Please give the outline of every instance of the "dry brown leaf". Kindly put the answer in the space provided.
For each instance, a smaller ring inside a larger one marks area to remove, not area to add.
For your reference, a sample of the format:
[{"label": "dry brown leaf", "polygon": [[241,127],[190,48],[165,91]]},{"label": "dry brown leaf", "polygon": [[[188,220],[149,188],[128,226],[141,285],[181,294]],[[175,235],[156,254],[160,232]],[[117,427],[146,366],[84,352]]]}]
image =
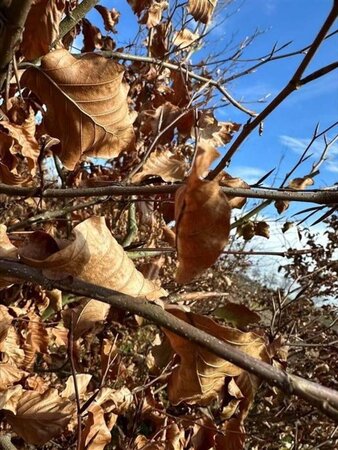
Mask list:
[{"label": "dry brown leaf", "polygon": [[[76,382],[79,396],[80,400],[85,394],[87,390],[88,385],[92,377],[92,375],[88,374],[76,374]],[[64,390],[62,391],[60,395],[64,398],[69,400],[73,402],[76,400],[75,387],[74,378],[73,376],[69,376],[66,382],[66,386]]]},{"label": "dry brown leaf", "polygon": [[[35,172],[36,166],[40,151],[39,145],[35,137],[36,127],[35,115],[32,108],[25,110],[21,107],[16,105],[12,108],[19,108],[23,111],[20,114],[20,120],[16,123],[5,121],[0,121],[1,129],[13,140],[9,148],[9,149],[12,154],[19,154],[27,158],[28,167],[33,175]],[[10,171],[14,168],[12,163],[9,167]],[[0,136],[1,141],[3,141],[4,137]]]},{"label": "dry brown leaf", "polygon": [[0,351],[3,353],[2,360],[4,362],[12,364],[16,366],[21,367],[25,358],[25,353],[21,346],[20,338],[18,333],[12,324],[7,330],[7,334],[5,338],[1,343],[0,347]]},{"label": "dry brown leaf", "polygon": [[[225,172],[223,172],[219,180],[221,186],[227,186],[225,187],[235,188],[250,189],[250,186],[244,181],[240,178],[234,178],[229,174]],[[241,209],[245,204],[247,199],[244,197],[239,197],[232,195],[227,194],[227,197],[231,208],[236,208]]]},{"label": "dry brown leaf", "polygon": [[167,9],[168,7],[168,2],[166,1],[158,1],[154,2],[154,0],[151,5],[146,9],[145,9],[142,17],[139,22],[139,23],[144,24],[150,29],[157,26],[160,22],[162,18],[163,11]]},{"label": "dry brown leaf", "polygon": [[285,200],[277,200],[274,204],[279,214],[281,214],[286,211],[289,207],[289,201]]},{"label": "dry brown leaf", "polygon": [[130,5],[132,8],[134,13],[140,16],[142,13],[146,8],[150,7],[154,0],[127,0]]},{"label": "dry brown leaf", "polygon": [[2,363],[1,361],[0,366],[0,391],[8,389],[10,386],[19,381],[25,376],[29,374],[28,373],[11,363]]},{"label": "dry brown leaf", "polygon": [[74,57],[65,49],[53,51],[41,59],[41,68],[28,68],[21,78],[22,84],[32,90],[47,107],[47,112],[43,120],[48,134],[59,139],[61,143],[58,155],[63,163],[68,169],[72,170],[80,159],[85,156],[105,157],[110,158],[117,156],[123,151],[131,151],[134,147],[134,135],[131,118],[129,114],[127,101],[128,87],[123,81],[123,67],[117,63],[95,54],[87,54],[78,59]]},{"label": "dry brown leaf", "polygon": [[[56,389],[50,389],[43,394],[33,391],[24,391],[18,401],[15,412],[7,411],[6,416],[8,422],[12,427],[14,432],[21,437],[28,443],[34,445],[42,445],[62,432],[71,418],[71,410],[73,405],[67,400],[61,398]],[[6,403],[3,407],[4,410],[8,410]]]},{"label": "dry brown leaf", "polygon": [[294,227],[294,222],[291,222],[287,221],[283,224],[282,231],[283,233],[287,232],[290,228]]},{"label": "dry brown leaf", "polygon": [[173,44],[181,49],[187,48],[188,47],[194,42],[199,39],[200,36],[196,33],[191,32],[190,30],[185,28],[176,33],[173,40]]},{"label": "dry brown leaf", "polygon": [[[1,344],[6,338],[13,319],[13,317],[9,314],[8,309],[5,305],[0,305],[0,351],[3,351],[2,348]],[[1,259],[3,257],[1,253],[1,244],[0,246],[0,255]],[[0,225],[0,228],[4,226]],[[1,238],[1,234],[0,232],[0,236]]]},{"label": "dry brown leaf", "polygon": [[215,450],[240,450],[244,449],[245,439],[245,430],[241,418],[231,418],[230,420],[226,421],[223,425],[221,430],[223,434],[218,433],[215,437],[216,443]]},{"label": "dry brown leaf", "polygon": [[135,175],[132,180],[136,183],[138,183],[148,176],[152,175],[159,176],[166,182],[174,182],[183,180],[187,165],[182,155],[174,155],[170,150],[157,150],[150,155],[143,167],[141,172]]},{"label": "dry brown leaf", "polygon": [[79,446],[80,450],[104,450],[111,440],[111,434],[110,430],[113,425],[112,423],[110,428],[107,426],[104,415],[104,410],[98,405],[94,403],[90,407],[88,411],[88,417],[86,421],[85,426],[81,434],[81,438]]},{"label": "dry brown leaf", "polygon": [[233,122],[219,122],[215,117],[213,113],[207,110],[201,113],[198,120],[199,134],[200,138],[207,140],[211,145],[217,146],[223,146],[228,143],[229,143],[232,138],[233,133],[238,131],[241,125]]},{"label": "dry brown leaf", "polygon": [[268,239],[270,238],[270,228],[269,224],[264,221],[260,221],[255,223],[255,235],[264,237]]},{"label": "dry brown leaf", "polygon": [[14,413],[15,414],[16,413],[17,405],[22,395],[23,391],[22,385],[18,385],[14,386],[2,392],[0,392],[0,410],[6,409],[6,411],[10,411]]},{"label": "dry brown leaf", "polygon": [[[19,250],[21,259],[28,264],[43,269],[43,274],[52,279],[61,279],[68,275],[80,278],[85,281],[109,288],[134,297],[145,297],[152,301],[168,294],[151,281],[146,280],[140,272],[136,269],[132,260],[128,258],[127,254],[114,238],[106,225],[104,217],[92,217],[78,224],[74,229],[75,240],[71,242],[64,242],[62,249],[42,259],[31,257],[32,251],[29,244]],[[102,308],[102,302],[97,303]]]},{"label": "dry brown leaf", "polygon": [[[307,189],[305,188],[314,184],[313,178],[306,176],[307,177],[297,178],[291,180],[288,186],[289,188],[297,190],[302,190]],[[290,203],[286,200],[277,200],[274,204],[279,214],[281,214],[285,212],[289,207]]]},{"label": "dry brown leaf", "polygon": [[[20,248],[21,259],[28,264],[41,268],[46,276],[52,279],[61,279],[68,275],[80,278],[85,281],[112,289],[135,297],[142,296],[152,300],[168,294],[154,283],[145,279],[141,273],[137,270],[125,251],[116,241],[107,227],[104,218],[94,216],[79,224],[74,229],[75,240],[71,242],[65,242],[62,249],[42,259],[31,257],[32,251],[29,246]],[[97,302],[101,309],[103,306],[101,302]]]},{"label": "dry brown leaf", "polygon": [[34,60],[46,54],[50,51],[50,46],[57,38],[59,34],[59,26],[65,6],[65,0],[34,0],[26,20],[23,34],[21,42],[20,49],[25,58],[29,60]]},{"label": "dry brown leaf", "polygon": [[185,113],[178,107],[168,102],[166,102],[154,110],[144,110],[140,115],[140,120],[141,124],[140,131],[146,136],[150,136],[155,137],[162,130],[167,129],[161,136],[157,143],[161,144],[169,143],[173,138],[176,127],[180,133],[185,136],[189,135],[194,123],[194,116],[193,111],[189,110],[185,111]]},{"label": "dry brown leaf", "polygon": [[234,326],[240,328],[246,327],[247,325],[260,322],[261,318],[258,314],[251,310],[247,307],[245,305],[231,302],[227,302],[216,309],[213,313],[217,318],[225,319],[226,321],[231,323]]},{"label": "dry brown leaf", "polygon": [[105,29],[107,32],[111,32],[116,33],[116,32],[115,28],[119,20],[120,14],[115,8],[109,9],[108,8],[101,5],[96,5],[95,8],[100,14],[103,20]]},{"label": "dry brown leaf", "polygon": [[103,44],[103,40],[102,35],[100,29],[92,24],[89,20],[84,18],[82,21],[83,44],[81,51],[83,53],[93,52],[97,49],[101,49]]},{"label": "dry brown leaf", "polygon": [[215,8],[217,3],[217,0],[189,0],[188,5],[188,7],[189,13],[193,16],[196,21],[199,21],[205,24],[206,24],[210,21]]},{"label": "dry brown leaf", "polygon": [[152,40],[151,40],[149,48],[150,48],[151,55],[157,58],[162,58],[168,51],[168,39],[167,41],[168,25],[165,23],[160,23],[160,24],[153,28],[153,33]]},{"label": "dry brown leaf", "polygon": [[36,353],[47,353],[48,348],[49,338],[45,324],[41,320],[39,316],[32,313],[28,315],[29,319],[27,326],[27,336],[24,343],[23,348],[25,354],[25,358],[23,364],[24,368],[31,368],[35,361]]},{"label": "dry brown leaf", "polygon": [[247,241],[251,240],[255,235],[255,226],[254,222],[250,221],[248,221],[238,227],[237,230],[237,235],[243,237],[244,240]]},{"label": "dry brown leaf", "polygon": [[305,188],[314,184],[314,182],[313,178],[309,177],[305,177],[301,178],[296,178],[290,181],[289,186],[291,188],[297,190],[304,190]]},{"label": "dry brown leaf", "polygon": [[65,325],[70,329],[70,324],[71,316],[73,316],[72,320],[73,334],[75,341],[86,334],[91,333],[97,334],[102,329],[104,322],[107,317],[110,307],[109,305],[96,300],[82,299],[82,303],[77,307],[64,311],[62,315]]},{"label": "dry brown leaf", "polygon": [[176,241],[178,256],[178,266],[176,277],[177,283],[187,283],[213,264],[221,253],[229,238],[231,208],[217,181],[206,181],[199,179],[215,158],[215,149],[203,140],[199,145],[196,160],[191,175],[187,178],[187,183],[176,192],[175,201]]},{"label": "dry brown leaf", "polygon": [[[168,382],[168,394],[170,403],[177,404],[183,401],[192,404],[209,404],[211,400],[217,397],[224,384],[224,376],[236,377],[245,371],[226,361],[195,344],[188,341],[167,330],[163,329],[173,349],[180,357],[180,364],[172,373]],[[265,338],[252,332],[245,333],[233,328],[221,326],[208,317],[181,310],[176,307],[168,307],[167,311],[184,321],[238,348],[243,352],[266,362],[270,361],[266,346]]]},{"label": "dry brown leaf", "polygon": [[119,389],[114,389],[105,387],[100,390],[95,400],[98,405],[102,406],[105,412],[109,413],[113,412],[115,414],[120,415],[124,415],[128,410],[134,401],[133,396],[131,392],[127,387],[123,387]]}]

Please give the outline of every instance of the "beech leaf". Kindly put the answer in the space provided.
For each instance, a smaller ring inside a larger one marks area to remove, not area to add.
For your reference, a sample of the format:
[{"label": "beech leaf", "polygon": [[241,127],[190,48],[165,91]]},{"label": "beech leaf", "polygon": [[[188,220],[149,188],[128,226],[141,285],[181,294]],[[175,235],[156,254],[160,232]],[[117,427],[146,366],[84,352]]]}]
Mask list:
[{"label": "beech leaf", "polygon": [[35,0],[32,5],[26,20],[20,47],[22,54],[29,60],[34,60],[46,54],[50,51],[50,46],[57,38],[59,34],[59,25],[65,6],[65,0]]},{"label": "beech leaf", "polygon": [[224,305],[219,307],[215,310],[213,314],[218,318],[224,319],[228,322],[232,323],[233,326],[241,328],[253,323],[258,323],[260,320],[260,316],[256,313],[252,311],[244,305],[232,302],[228,302]]},{"label": "beech leaf", "polygon": [[217,181],[206,181],[199,179],[215,157],[215,149],[204,140],[199,146],[194,167],[185,185],[178,189],[175,198],[176,242],[178,257],[178,266],[176,277],[178,283],[187,283],[213,264],[221,253],[229,238],[231,209],[226,196],[222,191]]},{"label": "beech leaf", "polygon": [[[23,392],[17,404],[15,413],[8,411],[6,414],[7,421],[12,427],[14,432],[21,437],[29,444],[42,445],[61,433],[65,428],[71,417],[70,413],[73,406],[70,401],[61,398],[56,389],[50,389],[43,394],[33,391],[27,391]],[[5,404],[2,409],[7,409]]]},{"label": "beech leaf", "polygon": [[2,363],[1,361],[0,366],[0,391],[6,390],[7,389],[15,383],[16,383],[21,380],[24,376],[28,375],[28,373],[11,363]]},{"label": "beech leaf", "polygon": [[[244,181],[240,178],[235,178],[233,177],[229,174],[225,172],[224,171],[221,175],[220,180],[220,185],[232,188],[239,188],[250,189],[250,186]],[[245,197],[239,197],[232,195],[227,194],[227,197],[231,208],[236,208],[241,209],[245,204],[247,200]]]},{"label": "beech leaf", "polygon": [[[173,370],[168,383],[168,393],[169,399],[174,405],[183,402],[205,405],[217,397],[224,384],[224,376],[236,377],[243,373],[242,369],[226,361],[195,344],[167,330],[163,329],[173,349],[180,357],[179,366]],[[208,317],[181,310],[176,307],[167,307],[167,311],[196,327],[238,348],[243,352],[266,362],[270,362],[265,340],[262,336],[252,332],[243,332],[234,328],[221,326]]]},{"label": "beech leaf", "polygon": [[[107,227],[104,218],[94,216],[78,224],[74,229],[75,240],[63,242],[63,248],[50,254],[50,256],[41,259],[31,256],[33,250],[29,244],[25,247],[20,248],[20,255],[22,260],[31,266],[42,268],[45,275],[52,279],[61,279],[69,275],[80,278],[88,282],[106,287],[135,297],[143,296],[151,300],[167,295],[157,284],[145,279],[141,273],[136,269],[132,261],[122,247],[116,241]],[[104,308],[101,302],[97,302],[97,307]]]},{"label": "beech leaf", "polygon": [[117,24],[119,20],[120,14],[115,8],[109,9],[108,8],[101,5],[96,5],[95,8],[100,14],[103,20],[105,29],[106,31],[116,33],[115,27]]},{"label": "beech leaf", "polygon": [[191,32],[189,29],[183,29],[176,33],[174,38],[173,40],[173,44],[182,49],[189,47],[193,42],[199,39],[199,35],[196,33]]},{"label": "beech leaf", "polygon": [[196,21],[199,21],[205,24],[206,24],[210,21],[215,8],[217,3],[217,0],[189,0],[188,4],[188,8],[189,12],[193,17]]},{"label": "beech leaf", "polygon": [[44,117],[44,123],[48,134],[59,139],[61,144],[58,153],[59,158],[68,169],[72,170],[80,159],[86,156],[112,158],[118,155],[123,151],[131,151],[134,147],[134,135],[131,118],[128,110],[127,95],[129,89],[123,81],[123,69],[121,65],[96,54],[86,54],[79,58],[74,58],[65,48],[50,53],[42,58],[40,67],[32,67],[26,70],[21,79],[22,84],[32,90],[47,107],[47,111]]},{"label": "beech leaf", "polygon": [[98,405],[94,403],[90,407],[88,411],[88,417],[86,421],[84,429],[81,434],[81,438],[79,448],[81,450],[104,450],[106,446],[111,440],[111,433],[106,423],[104,415],[104,410]]},{"label": "beech leaf", "polygon": [[170,150],[159,150],[152,153],[144,165],[142,171],[138,174],[133,177],[133,182],[138,183],[148,176],[153,175],[160,176],[164,181],[169,182],[174,182],[183,180],[185,172],[187,166],[182,156],[173,154]]}]

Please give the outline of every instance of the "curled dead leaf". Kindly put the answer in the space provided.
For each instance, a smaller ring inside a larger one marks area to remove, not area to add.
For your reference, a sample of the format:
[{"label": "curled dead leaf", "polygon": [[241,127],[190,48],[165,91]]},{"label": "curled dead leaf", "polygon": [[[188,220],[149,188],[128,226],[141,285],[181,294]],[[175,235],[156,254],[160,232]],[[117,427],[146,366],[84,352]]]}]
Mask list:
[{"label": "curled dead leaf", "polygon": [[289,207],[289,201],[285,200],[276,200],[274,204],[279,214],[281,214],[286,211]]},{"label": "curled dead leaf", "polygon": [[215,158],[215,149],[203,140],[198,147],[198,152],[191,175],[187,178],[187,183],[176,192],[175,201],[176,241],[178,256],[178,266],[176,277],[177,283],[187,283],[213,264],[221,253],[229,238],[231,208],[217,181],[206,181],[199,179]]},{"label": "curled dead leaf", "polygon": [[[188,341],[165,329],[162,329],[168,338],[173,349],[180,357],[180,362],[178,367],[174,369],[169,379],[168,386],[168,395],[170,400],[174,405],[184,401],[193,404],[197,403],[204,405],[209,404],[211,400],[216,399],[224,384],[224,377],[237,377],[243,373],[243,370],[228,362],[216,356],[195,344]],[[266,346],[266,340],[261,336],[252,332],[242,332],[234,328],[226,327],[221,326],[211,319],[205,316],[183,311],[176,307],[167,307],[167,311],[179,318],[204,331],[230,344],[238,347],[241,351],[261,360],[266,362],[270,361]]]},{"label": "curled dead leaf", "polygon": [[136,183],[138,183],[148,176],[154,175],[159,176],[166,182],[172,182],[179,181],[183,180],[187,165],[185,161],[183,156],[174,154],[168,150],[157,150],[150,155],[143,167],[141,172],[135,175],[132,180]]},{"label": "curled dead leaf", "polygon": [[166,1],[152,1],[152,2],[149,7],[148,7],[143,10],[143,14],[140,20],[139,19],[139,23],[144,24],[150,29],[157,26],[160,22],[162,18],[163,11],[167,9],[168,7],[168,2]]},{"label": "curled dead leaf", "polygon": [[110,427],[108,427],[105,418],[105,412],[102,407],[94,403],[90,407],[88,411],[88,417],[85,423],[85,426],[81,434],[81,437],[79,445],[79,450],[104,450],[111,440],[111,433],[110,431],[114,423],[110,423]]},{"label": "curled dead leaf", "polygon": [[7,389],[15,383],[19,382],[24,376],[28,375],[28,373],[11,363],[4,363],[0,362],[0,391],[6,390]]},{"label": "curled dead leaf", "polygon": [[313,185],[314,183],[314,182],[313,178],[309,177],[304,177],[302,178],[296,178],[290,181],[289,186],[290,188],[298,190],[302,190],[309,186]]},{"label": "curled dead leaf", "polygon": [[16,403],[15,410],[9,411],[7,403],[2,407],[6,412],[6,418],[15,433],[24,439],[25,442],[34,445],[42,445],[62,432],[71,418],[71,414],[72,406],[71,402],[65,399],[61,398],[56,389],[50,389],[43,394],[33,391],[23,391]]},{"label": "curled dead leaf", "polygon": [[95,9],[99,12],[103,20],[105,29],[106,31],[116,33],[116,32],[115,28],[119,20],[120,14],[115,8],[109,9],[108,8],[101,5],[95,5]]},{"label": "curled dead leaf", "polygon": [[194,42],[199,39],[199,35],[197,33],[193,33],[193,32],[186,28],[185,28],[176,33],[173,40],[173,44],[181,49],[184,49],[189,47]]},{"label": "curled dead leaf", "polygon": [[189,0],[188,4],[188,8],[189,12],[193,17],[196,21],[199,21],[205,24],[206,24],[210,21],[215,8],[217,3],[217,0]]},{"label": "curled dead leaf", "polygon": [[264,221],[260,221],[255,223],[255,235],[257,236],[261,236],[266,238],[269,239],[270,235],[270,228],[269,224]]},{"label": "curled dead leaf", "polygon": [[217,147],[222,146],[230,142],[231,138],[232,140],[233,133],[238,131],[241,125],[233,122],[219,122],[215,117],[213,113],[208,110],[204,110],[199,116],[198,120],[199,132],[200,138],[207,140],[209,144]]},{"label": "curled dead leaf", "polygon": [[123,67],[117,63],[95,54],[87,54],[75,59],[67,50],[61,49],[48,54],[41,59],[41,68],[28,68],[22,77],[22,84],[32,90],[47,107],[47,112],[44,118],[44,124],[48,133],[61,141],[58,155],[65,166],[71,171],[83,156],[90,156],[111,158],[117,156],[123,151],[131,151],[134,147],[134,135],[131,118],[129,114],[127,99],[128,87],[123,82]]},{"label": "curled dead leaf", "polygon": [[65,6],[65,0],[35,0],[32,4],[26,20],[20,47],[21,53],[29,60],[34,60],[48,53],[51,45],[57,38],[59,34],[59,26]]},{"label": "curled dead leaf", "polygon": [[99,333],[103,326],[104,322],[108,315],[110,307],[109,305],[93,299],[82,299],[82,303],[78,306],[74,308],[66,310],[62,313],[63,320],[67,328],[70,328],[72,321],[72,325],[74,340],[78,339],[84,335],[90,333]]},{"label": "curled dead leaf", "polygon": [[[42,268],[45,275],[53,279],[60,279],[69,275],[80,278],[85,281],[106,287],[135,297],[143,296],[152,301],[168,294],[156,284],[144,278],[142,274],[136,269],[132,261],[128,258],[127,254],[114,238],[105,223],[105,218],[93,216],[77,225],[74,229],[75,241],[64,241],[61,250],[52,249],[48,257],[45,252],[42,258],[35,250],[40,248],[38,244],[23,246],[20,250],[20,257],[26,264]],[[100,302],[96,302],[98,307],[104,308]],[[34,236],[30,238],[35,240]]]},{"label": "curled dead leaf", "polygon": [[[250,189],[250,186],[244,181],[240,178],[234,178],[229,174],[225,172],[223,172],[219,180],[221,186],[224,186],[232,188],[239,188]],[[244,197],[239,197],[227,194],[227,197],[231,208],[236,208],[241,209],[245,204],[247,199]]]},{"label": "curled dead leaf", "polygon": [[228,302],[223,305],[219,307],[215,310],[213,314],[218,318],[224,319],[229,322],[234,326],[240,328],[245,327],[250,324],[254,323],[258,323],[261,319],[259,315],[244,305],[232,302]]}]

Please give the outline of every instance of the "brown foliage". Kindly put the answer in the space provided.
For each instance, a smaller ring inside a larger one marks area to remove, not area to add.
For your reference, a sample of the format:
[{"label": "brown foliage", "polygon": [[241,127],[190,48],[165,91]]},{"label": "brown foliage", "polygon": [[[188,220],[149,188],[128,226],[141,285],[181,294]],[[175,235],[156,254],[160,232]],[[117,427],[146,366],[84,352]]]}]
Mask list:
[{"label": "brown foliage", "polygon": [[22,83],[34,92],[39,98],[41,102],[47,104],[47,111],[44,121],[47,132],[60,140],[60,147],[58,155],[65,166],[72,170],[83,156],[110,157],[116,156],[123,151],[131,151],[134,147],[134,136],[127,101],[128,87],[122,82],[123,70],[119,64],[94,54],[88,54],[77,59],[65,50],[57,50],[45,56],[41,62],[41,68],[30,68],[26,70],[22,78]]}]

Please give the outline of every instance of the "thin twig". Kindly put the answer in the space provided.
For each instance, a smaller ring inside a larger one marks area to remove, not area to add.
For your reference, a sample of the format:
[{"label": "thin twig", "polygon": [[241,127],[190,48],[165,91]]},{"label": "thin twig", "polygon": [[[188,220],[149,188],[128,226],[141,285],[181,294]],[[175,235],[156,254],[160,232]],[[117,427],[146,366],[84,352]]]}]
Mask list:
[{"label": "thin twig", "polygon": [[74,386],[75,397],[77,410],[77,423],[78,427],[77,434],[77,450],[80,450],[81,439],[82,423],[81,407],[80,400],[79,391],[77,381],[77,377],[75,364],[74,357],[74,328],[73,311],[71,311],[70,320],[69,337],[68,354],[70,362]]},{"label": "thin twig", "polygon": [[55,41],[51,45],[52,49],[69,31],[71,31],[82,18],[100,1],[98,0],[82,0],[82,2],[68,15],[61,21],[59,28],[59,35]]},{"label": "thin twig", "polygon": [[21,42],[22,34],[29,10],[30,10],[33,0],[12,0],[7,7],[3,7],[1,13],[2,19],[5,19],[0,35],[0,90],[2,89],[6,76],[8,64],[10,63],[17,46]]},{"label": "thin twig", "polygon": [[211,173],[209,174],[208,179],[214,179],[227,165],[234,154],[254,129],[269,115],[293,92],[301,87],[300,81],[303,74],[325,37],[336,18],[338,13],[338,2],[335,0],[328,16],[313,42],[311,46],[293,75],[287,84],[264,110],[256,117],[251,121],[246,124],[221,161]]},{"label": "thin twig", "polygon": [[197,74],[193,72],[188,70],[186,67],[163,61],[155,58],[144,56],[135,55],[118,52],[103,51],[100,52],[103,56],[118,59],[129,61],[134,61],[145,62],[150,64],[157,65],[163,67],[168,68],[175,71],[184,73],[191,78],[206,83],[211,86],[215,87],[233,106],[252,117],[256,117],[257,113],[246,108],[235,99],[232,96],[221,84],[220,82],[214,80]]}]

